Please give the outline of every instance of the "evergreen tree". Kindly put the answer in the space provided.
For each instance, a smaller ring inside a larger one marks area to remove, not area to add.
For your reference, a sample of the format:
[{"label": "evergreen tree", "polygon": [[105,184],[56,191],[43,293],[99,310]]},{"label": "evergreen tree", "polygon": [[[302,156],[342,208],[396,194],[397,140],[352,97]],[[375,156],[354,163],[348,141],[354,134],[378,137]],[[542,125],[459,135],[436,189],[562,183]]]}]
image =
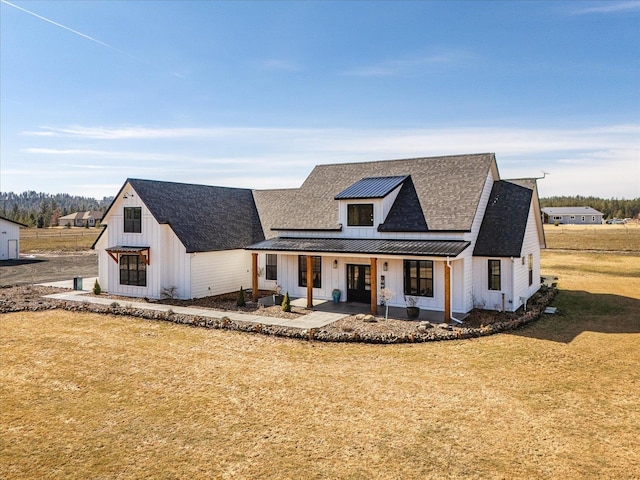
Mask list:
[{"label": "evergreen tree", "polygon": [[290,298],[288,292],[288,290],[285,294],[281,307],[282,311],[287,312],[291,312],[291,307]]},{"label": "evergreen tree", "polygon": [[246,306],[246,304],[244,292],[242,285],[237,296],[237,302],[236,302],[238,307],[242,307]]}]

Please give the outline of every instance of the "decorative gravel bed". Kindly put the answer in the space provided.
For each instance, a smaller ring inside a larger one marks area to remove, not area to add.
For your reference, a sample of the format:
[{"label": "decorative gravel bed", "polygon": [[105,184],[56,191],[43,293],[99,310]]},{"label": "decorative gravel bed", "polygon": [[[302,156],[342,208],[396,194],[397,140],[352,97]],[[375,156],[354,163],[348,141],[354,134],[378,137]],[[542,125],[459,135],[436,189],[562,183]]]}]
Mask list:
[{"label": "decorative gravel bed", "polygon": [[[267,325],[232,320],[225,316],[216,319],[194,315],[185,315],[131,307],[131,302],[140,300],[128,298],[100,296],[114,299],[111,305],[92,304],[89,297],[85,302],[70,302],[42,297],[49,294],[63,292],[64,289],[30,286],[0,287],[0,313],[54,309],[60,309],[130,316],[144,319],[161,320],[198,327],[233,330],[308,340],[335,342],[354,342],[395,344],[471,338],[489,335],[518,328],[537,319],[557,294],[556,288],[544,287],[529,301],[527,312],[504,313],[484,310],[473,310],[462,325],[454,325],[394,319],[367,315],[351,315],[319,329],[303,329],[291,327]],[[293,308],[292,313],[282,312],[279,306],[250,305],[239,309],[231,299],[223,297],[185,301],[169,300],[171,305],[190,306],[284,318],[296,318],[309,312],[304,309]]]}]

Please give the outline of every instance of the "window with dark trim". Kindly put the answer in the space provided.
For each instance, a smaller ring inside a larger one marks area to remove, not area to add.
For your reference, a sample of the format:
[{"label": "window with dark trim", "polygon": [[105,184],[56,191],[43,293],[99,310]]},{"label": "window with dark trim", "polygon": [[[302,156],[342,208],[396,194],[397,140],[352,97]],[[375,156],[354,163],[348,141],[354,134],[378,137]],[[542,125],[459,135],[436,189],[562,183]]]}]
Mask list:
[{"label": "window with dark trim", "polygon": [[404,260],[404,294],[407,295],[427,297],[434,297],[433,286],[433,261],[427,260]]},{"label": "window with dark trim", "polygon": [[348,210],[348,215],[347,222],[348,226],[373,226],[373,204],[348,204],[347,208]]},{"label": "window with dark trim", "polygon": [[266,254],[266,263],[265,270],[266,280],[277,280],[277,254]]},{"label": "window with dark trim", "polygon": [[[321,278],[322,274],[321,269],[321,256],[312,256],[312,263],[313,288],[321,288]],[[307,287],[307,256],[303,255],[298,256],[299,262],[298,268],[299,276],[299,281],[298,285],[301,287]]]},{"label": "window with dark trim", "polygon": [[533,283],[533,254],[529,254],[528,257],[528,267],[529,281],[529,285],[530,287]]},{"label": "window with dark trim", "polygon": [[501,260],[493,260],[489,259],[488,262],[488,290],[501,290]]},{"label": "window with dark trim", "polygon": [[124,233],[141,233],[141,207],[124,207]]},{"label": "window with dark trim", "polygon": [[139,255],[129,255],[121,254],[119,259],[120,277],[120,284],[123,285],[142,286],[146,286],[146,264],[144,259]]}]

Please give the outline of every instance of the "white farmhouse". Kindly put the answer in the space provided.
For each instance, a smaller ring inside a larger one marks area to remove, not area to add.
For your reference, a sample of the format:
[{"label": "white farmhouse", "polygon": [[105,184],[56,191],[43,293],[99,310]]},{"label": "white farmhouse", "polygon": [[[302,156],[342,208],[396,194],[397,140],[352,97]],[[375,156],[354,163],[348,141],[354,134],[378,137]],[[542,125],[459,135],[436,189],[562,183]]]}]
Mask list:
[{"label": "white farmhouse", "polygon": [[300,188],[281,190],[246,190],[128,179],[104,217],[107,229],[95,244],[100,251],[100,283],[111,293],[156,298],[166,289],[174,289],[180,298],[193,298],[237,290],[241,286],[251,286],[254,292],[279,286],[293,297],[306,297],[308,306],[316,299],[331,300],[335,290],[340,291],[340,301],[365,303],[376,313],[383,293],[395,293],[386,303],[391,306],[405,306],[407,299],[415,300],[421,309],[442,312],[444,319],[463,315],[475,307],[513,311],[525,303],[540,287],[540,250],[545,244],[535,179],[501,180],[493,153],[316,166]]}]

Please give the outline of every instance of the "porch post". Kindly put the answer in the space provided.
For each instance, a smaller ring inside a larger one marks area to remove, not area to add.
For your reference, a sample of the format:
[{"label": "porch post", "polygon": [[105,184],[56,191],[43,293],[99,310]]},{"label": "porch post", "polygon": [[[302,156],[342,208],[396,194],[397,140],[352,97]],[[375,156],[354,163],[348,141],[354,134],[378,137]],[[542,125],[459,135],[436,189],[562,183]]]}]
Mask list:
[{"label": "porch post", "polygon": [[378,310],[377,289],[377,258],[372,257],[370,260],[371,266],[371,314],[375,316]]},{"label": "porch post", "polygon": [[448,322],[451,317],[451,287],[450,283],[451,269],[450,265],[448,265],[448,261],[444,261],[444,308],[445,322]]},{"label": "porch post", "polygon": [[258,300],[258,253],[252,253],[252,298],[253,302],[257,302]]},{"label": "porch post", "polygon": [[312,271],[313,258],[310,254],[306,256],[307,280],[307,308],[312,308],[313,306],[312,300],[313,278],[313,269]]}]

